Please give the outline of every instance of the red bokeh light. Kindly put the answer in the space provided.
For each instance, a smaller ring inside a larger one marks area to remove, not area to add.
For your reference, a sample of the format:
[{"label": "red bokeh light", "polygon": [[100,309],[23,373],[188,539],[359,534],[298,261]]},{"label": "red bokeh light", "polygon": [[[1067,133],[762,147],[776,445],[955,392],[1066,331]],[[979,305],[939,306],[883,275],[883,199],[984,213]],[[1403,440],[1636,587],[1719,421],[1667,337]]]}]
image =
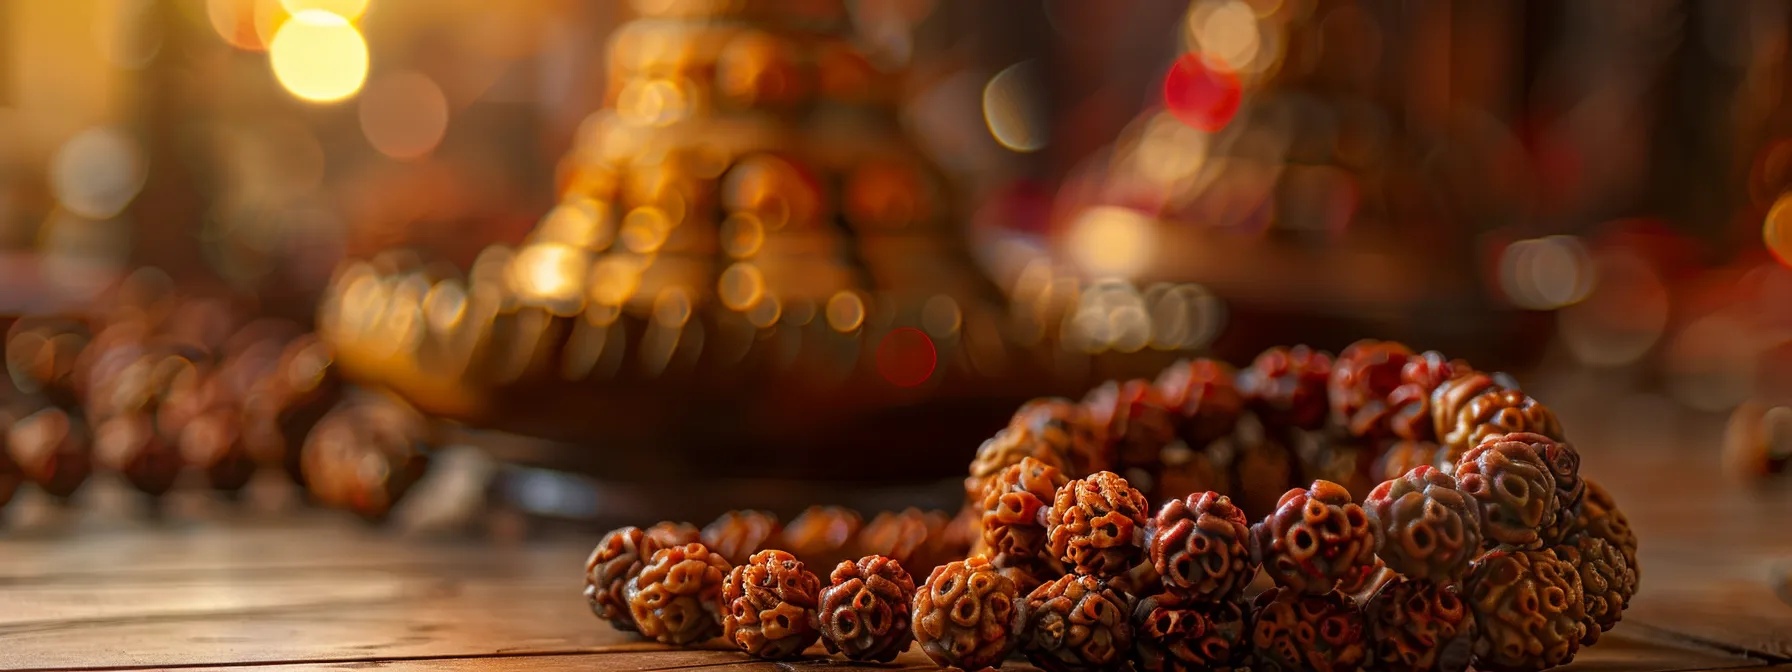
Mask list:
[{"label": "red bokeh light", "polygon": [[905,327],[891,331],[880,341],[876,355],[877,367],[881,376],[892,384],[902,387],[912,387],[922,384],[930,378],[937,365],[937,354],[934,344],[926,334],[916,328]]},{"label": "red bokeh light", "polygon": [[1164,80],[1164,101],[1167,108],[1182,122],[1192,127],[1211,132],[1223,128],[1233,119],[1241,102],[1242,87],[1236,73],[1207,62],[1197,54],[1184,54],[1172,65]]}]

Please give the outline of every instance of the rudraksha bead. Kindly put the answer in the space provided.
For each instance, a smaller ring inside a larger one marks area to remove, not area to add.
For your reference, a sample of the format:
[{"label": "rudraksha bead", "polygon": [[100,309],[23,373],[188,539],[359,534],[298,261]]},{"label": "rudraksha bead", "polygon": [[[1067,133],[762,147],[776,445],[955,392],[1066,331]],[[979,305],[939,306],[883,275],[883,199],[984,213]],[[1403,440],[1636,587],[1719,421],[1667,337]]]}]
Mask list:
[{"label": "rudraksha bead", "polygon": [[1141,672],[1204,672],[1210,670],[1248,669],[1250,648],[1245,638],[1248,628],[1245,606],[1237,600],[1210,603],[1196,602],[1167,593],[1140,599],[1133,613],[1135,645],[1132,654],[1133,667]]},{"label": "rudraksha bead", "polygon": [[[1380,481],[1371,479],[1371,474],[1377,454],[1372,446],[1363,441],[1336,434],[1317,436],[1308,432],[1304,438],[1313,438],[1314,442],[1304,454],[1303,474],[1313,479],[1331,481],[1340,485],[1355,498],[1365,497]],[[1297,455],[1304,451],[1297,449]]]},{"label": "rudraksha bead", "polygon": [[1050,672],[1071,672],[1124,669],[1133,641],[1132,611],[1135,604],[1128,595],[1109,586],[1105,580],[1094,576],[1067,575],[1039,586],[1019,602],[1021,629],[1019,649],[1035,665]]},{"label": "rudraksha bead", "polygon": [[1390,410],[1388,425],[1391,432],[1402,439],[1432,441],[1437,439],[1431,409],[1433,392],[1448,381],[1473,372],[1471,368],[1460,360],[1447,360],[1437,351],[1429,351],[1409,358],[1402,370],[1402,384],[1389,393],[1387,401]]},{"label": "rudraksha bead", "polygon": [[999,567],[1032,560],[1045,549],[1046,529],[1040,520],[1039,511],[1052,505],[1056,492],[1069,481],[1059,470],[1047,464],[1029,457],[1004,470],[986,487],[981,501],[983,539],[992,551],[992,559]]},{"label": "rudraksha bead", "polygon": [[[1436,463],[1439,450],[1438,444],[1428,441],[1402,440],[1387,447],[1376,459],[1369,476],[1378,483],[1400,477],[1417,466],[1427,465],[1442,469]],[[1453,468],[1445,473],[1453,473]]]},{"label": "rudraksha bead", "polygon": [[1270,430],[1278,432],[1292,428],[1313,430],[1324,426],[1329,410],[1327,389],[1334,363],[1328,353],[1298,345],[1291,347],[1274,347],[1260,353],[1250,367],[1238,373],[1236,382],[1246,404]]},{"label": "rudraksha bead", "polygon": [[805,562],[824,567],[831,566],[850,558],[856,545],[856,537],[862,526],[862,519],[857,512],[840,506],[811,506],[787,524],[781,534],[783,547]]},{"label": "rudraksha bead", "polygon": [[1083,400],[1101,443],[1117,456],[1118,466],[1125,468],[1154,469],[1159,464],[1162,449],[1176,440],[1177,415],[1172,411],[1157,388],[1146,380],[1131,380],[1123,383],[1110,381],[1092,390]]},{"label": "rudraksha bead", "polygon": [[1259,594],[1254,603],[1250,642],[1258,665],[1254,669],[1272,672],[1353,672],[1361,668],[1367,657],[1364,619],[1354,600],[1335,591],[1313,594],[1278,586]]},{"label": "rudraksha bead", "polygon": [[[1434,440],[1441,441],[1456,427],[1456,422],[1463,408],[1476,397],[1491,390],[1498,390],[1504,387],[1490,374],[1482,372],[1472,372],[1444,382],[1433,390],[1429,406],[1432,419]],[[1462,446],[1458,453],[1465,451],[1471,446]]]},{"label": "rudraksha bead", "polygon": [[638,630],[644,636],[666,644],[685,645],[711,639],[721,633],[721,593],[725,577],[731,568],[723,557],[710,551],[700,543],[657,549],[645,560],[640,570],[626,583],[624,593]]},{"label": "rudraksha bead", "polygon": [[1149,494],[1149,502],[1164,502],[1204,491],[1228,492],[1232,490],[1227,472],[1216,466],[1214,459],[1206,452],[1193,450],[1178,444],[1165,449],[1162,454],[1163,460]]},{"label": "rudraksha bead", "polygon": [[179,451],[184,462],[202,471],[213,489],[232,494],[246,487],[258,467],[243,440],[241,414],[235,406],[226,404],[197,415],[184,425],[177,439]]},{"label": "rudraksha bead", "polygon": [[1038,441],[1042,442],[1061,458],[1063,463],[1060,467],[1069,477],[1078,478],[1095,472],[1114,469],[1116,458],[1111,447],[1102,442],[1086,408],[1076,402],[1062,398],[1038,398],[1023,404],[1011,419],[1010,425],[1023,428]]},{"label": "rudraksha bead", "polygon": [[1334,364],[1328,384],[1328,395],[1334,420],[1353,436],[1372,439],[1390,437],[1388,395],[1402,384],[1403,369],[1413,354],[1409,348],[1397,342],[1363,340],[1350,345],[1338,357]]},{"label": "rudraksha bead", "polygon": [[1010,425],[982,443],[971,464],[965,481],[966,501],[973,504],[980,502],[984,486],[1005,469],[1020,462],[1023,458],[1030,457],[1064,471],[1068,468],[1064,455],[1028,427]]},{"label": "rudraksha bead", "polygon": [[1558,514],[1555,479],[1549,465],[1526,442],[1505,440],[1506,434],[1492,435],[1462,456],[1455,471],[1459,489],[1473,496],[1482,513],[1482,534],[1485,546],[1490,548],[1502,544],[1522,548],[1535,548],[1543,544],[1541,531],[1553,525]]},{"label": "rudraksha bead", "polygon": [[1586,491],[1576,523],[1570,530],[1570,536],[1586,535],[1604,539],[1624,557],[1640,585],[1640,568],[1637,557],[1638,539],[1625,515],[1617,506],[1611,495],[1594,479],[1583,477],[1583,481],[1586,485]]},{"label": "rudraksha bead", "polygon": [[817,614],[817,626],[824,644],[830,653],[839,653],[854,661],[889,662],[908,649],[912,638],[910,609],[916,590],[912,577],[897,560],[879,555],[870,555],[855,561],[843,561],[831,572],[830,585],[821,589]]},{"label": "rudraksha bead", "polygon": [[713,551],[721,555],[732,564],[743,564],[755,553],[766,548],[767,544],[775,540],[781,529],[777,516],[768,512],[751,510],[727,511],[700,531],[701,542]]},{"label": "rudraksha bead", "polygon": [[15,422],[9,429],[6,443],[12,459],[26,477],[46,493],[57,498],[69,498],[93,472],[90,439],[84,422],[60,409],[51,407],[38,411]]},{"label": "rudraksha bead", "polygon": [[1394,578],[1378,590],[1364,605],[1364,616],[1368,631],[1373,667],[1391,672],[1463,672],[1470,664],[1476,632],[1474,613],[1453,587],[1445,587],[1430,581],[1407,578]]},{"label": "rudraksha bead", "polygon": [[752,656],[773,660],[795,657],[821,636],[815,620],[821,581],[794,556],[781,550],[764,550],[753,555],[746,564],[734,567],[724,580],[722,596],[724,602],[723,637]]},{"label": "rudraksha bead", "polygon": [[1331,592],[1346,575],[1374,562],[1376,539],[1365,512],[1341,485],[1319,479],[1306,489],[1297,488],[1287,491],[1279,500],[1275,512],[1251,528],[1253,554],[1279,586],[1311,594]]},{"label": "rudraksha bead", "polygon": [[1488,552],[1473,563],[1466,582],[1467,599],[1479,628],[1474,647],[1476,668],[1496,672],[1535,672],[1570,662],[1578,650],[1585,631],[1584,599],[1578,571],[1547,549],[1541,550],[1499,550]]},{"label": "rudraksha bead", "polygon": [[1479,555],[1482,543],[1481,512],[1475,499],[1461,490],[1453,477],[1427,465],[1421,465],[1396,478],[1379,484],[1364,501],[1363,505],[1380,539],[1378,555],[1392,570],[1409,578],[1447,584],[1460,580],[1472,560]]},{"label": "rudraksha bead", "polygon": [[309,490],[319,502],[347,509],[370,521],[382,521],[426,471],[428,459],[424,443],[426,431],[422,419],[408,409],[372,401],[350,401],[321,420],[304,445],[302,467]]},{"label": "rudraksha bead", "polygon": [[172,488],[184,465],[178,449],[160,436],[151,417],[141,412],[132,411],[115,415],[103,421],[95,428],[94,449],[96,460],[103,466],[119,473],[136,489],[153,497],[165,494]]},{"label": "rudraksha bead", "polygon": [[1457,455],[1474,448],[1491,435],[1527,432],[1539,434],[1558,441],[1565,440],[1560,423],[1547,407],[1516,389],[1497,389],[1487,391],[1473,398],[1457,413],[1453,427],[1442,438],[1441,443]]},{"label": "rudraksha bead", "polygon": [[1284,443],[1265,437],[1248,438],[1240,436],[1236,450],[1229,464],[1230,480],[1238,496],[1234,500],[1245,512],[1248,518],[1258,518],[1274,512],[1281,493],[1299,484],[1299,468],[1295,455]]},{"label": "rudraksha bead", "polygon": [[857,535],[855,552],[861,556],[878,555],[889,557],[901,563],[906,567],[928,564],[937,554],[930,542],[948,522],[942,512],[927,512],[911,507],[898,512],[882,511],[862,528]]},{"label": "rudraksha bead", "polygon": [[252,384],[243,401],[245,433],[249,450],[264,462],[282,464],[292,482],[302,486],[307,485],[303,463],[303,449],[308,437],[343,398],[343,383],[335,370],[333,349],[314,334],[305,334],[286,344],[273,368]]},{"label": "rudraksha bead", "polygon": [[1366,600],[1385,582],[1395,576],[1387,567],[1383,560],[1378,557],[1371,564],[1362,566],[1346,574],[1339,582],[1336,591],[1361,603]]},{"label": "rudraksha bead", "polygon": [[1243,512],[1227,497],[1214,492],[1202,492],[1165,503],[1152,519],[1148,536],[1148,557],[1165,590],[1199,602],[1224,602],[1236,600],[1257,573],[1258,565],[1251,555],[1248,522]]},{"label": "rudraksha bead", "polygon": [[701,531],[690,523],[674,521],[662,521],[644,530],[644,535],[651,540],[661,548],[701,542]]},{"label": "rudraksha bead", "polygon": [[1109,576],[1121,574],[1136,566],[1143,555],[1143,539],[1148,517],[1148,505],[1144,497],[1124,479],[1111,472],[1099,472],[1086,478],[1071,481],[1056,491],[1052,506],[1046,510],[1047,546],[1050,553],[1077,573]]},{"label": "rudraksha bead", "polygon": [[938,665],[969,671],[998,667],[1016,645],[1022,625],[1014,605],[1019,596],[1014,582],[1001,574],[986,558],[976,556],[936,567],[922,587],[915,592],[911,616],[914,636],[922,651]]},{"label": "rudraksha bead", "polygon": [[1579,474],[1581,457],[1570,442],[1554,440],[1538,434],[1526,433],[1505,434],[1504,440],[1522,442],[1530,445],[1532,449],[1548,466],[1555,481],[1557,512],[1553,524],[1542,529],[1541,534],[1545,544],[1554,545],[1566,539],[1579,513],[1586,489],[1585,483]]},{"label": "rudraksha bead", "polygon": [[644,541],[644,534],[639,527],[627,526],[608,532],[596,545],[586,561],[584,595],[594,615],[610,622],[617,630],[633,631],[637,629],[625,595],[625,585],[643,566],[644,555],[650,556],[654,549],[651,541]]},{"label": "rudraksha bead", "polygon": [[1178,416],[1177,430],[1179,436],[1189,447],[1198,449],[1213,441],[1231,434],[1244,405],[1243,398],[1235,386],[1233,372],[1227,364],[1211,359],[1180,360],[1162,371],[1155,383],[1164,404]]},{"label": "rudraksha bead", "polygon": [[1620,552],[1603,539],[1588,535],[1581,535],[1572,541],[1556,546],[1552,549],[1562,561],[1578,570],[1584,599],[1585,631],[1582,640],[1583,645],[1592,645],[1598,640],[1601,633],[1612,628],[1621,620],[1622,614],[1636,590],[1636,577]]}]

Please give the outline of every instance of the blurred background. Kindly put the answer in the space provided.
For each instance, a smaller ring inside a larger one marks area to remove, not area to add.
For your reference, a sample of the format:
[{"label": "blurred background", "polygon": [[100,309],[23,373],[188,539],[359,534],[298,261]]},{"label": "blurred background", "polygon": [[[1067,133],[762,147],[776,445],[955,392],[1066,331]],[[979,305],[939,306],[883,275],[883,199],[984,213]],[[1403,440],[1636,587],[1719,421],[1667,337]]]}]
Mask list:
[{"label": "blurred background", "polygon": [[[86,459],[162,492],[205,475],[217,486],[281,464],[318,499],[381,517],[429,461],[456,466],[462,494],[553,519],[641,518],[754,506],[783,511],[854,496],[860,509],[957,506],[964,465],[1021,401],[1153,374],[1174,360],[1205,355],[1242,367],[1269,345],[1303,343],[1335,352],[1363,337],[1397,340],[1527,378],[1568,370],[1707,414],[1739,413],[1746,473],[1783,470],[1792,348],[1792,105],[1792,6],[1780,1],[988,0],[510,0],[0,0],[0,309],[9,315],[9,450],[29,480],[44,482]],[[734,504],[669,508],[662,486],[698,482]]]}]

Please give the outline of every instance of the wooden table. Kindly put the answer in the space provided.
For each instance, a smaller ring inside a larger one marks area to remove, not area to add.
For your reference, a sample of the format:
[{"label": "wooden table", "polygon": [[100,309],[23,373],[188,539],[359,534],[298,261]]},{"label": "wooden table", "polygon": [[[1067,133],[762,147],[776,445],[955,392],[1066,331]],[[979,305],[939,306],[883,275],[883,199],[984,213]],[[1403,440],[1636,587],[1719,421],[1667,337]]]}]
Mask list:
[{"label": "wooden table", "polygon": [[[546,535],[520,542],[497,541],[490,535],[411,535],[359,525],[332,512],[180,503],[158,523],[130,511],[116,487],[95,489],[80,508],[58,515],[26,502],[12,510],[13,529],[0,531],[0,669],[132,670],[168,667],[253,672],[325,669],[440,670],[651,670],[706,668],[705,672],[853,669],[822,657],[787,663],[758,663],[724,649],[672,650],[614,631],[591,617],[579,593],[580,569],[592,537]],[[1603,386],[1582,380],[1557,382],[1551,393],[1586,403],[1556,403],[1586,457],[1584,472],[1605,483],[1628,512],[1642,540],[1643,589],[1621,625],[1564,670],[1792,670],[1792,487],[1739,487],[1720,476],[1717,447],[1723,419],[1690,413],[1655,397],[1597,393]],[[887,669],[933,667],[913,649]]]}]

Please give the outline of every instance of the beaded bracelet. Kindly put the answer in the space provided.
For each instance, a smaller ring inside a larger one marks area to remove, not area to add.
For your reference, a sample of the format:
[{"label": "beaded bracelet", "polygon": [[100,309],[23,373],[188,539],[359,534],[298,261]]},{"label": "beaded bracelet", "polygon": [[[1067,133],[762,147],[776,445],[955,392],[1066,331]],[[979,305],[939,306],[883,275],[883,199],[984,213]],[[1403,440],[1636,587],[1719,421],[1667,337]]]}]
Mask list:
[{"label": "beaded bracelet", "polygon": [[[967,504],[956,519],[913,511],[880,516],[851,539],[816,545],[814,529],[858,529],[856,514],[818,506],[781,531],[771,514],[734,511],[694,535],[689,527],[623,528],[607,534],[587,562],[586,596],[598,616],[666,643],[684,644],[718,635],[764,659],[794,657],[816,641],[854,660],[890,661],[913,641],[942,668],[994,668],[1014,652],[1049,671],[1242,669],[1351,671],[1360,669],[1533,671],[1561,665],[1616,624],[1638,588],[1637,539],[1606,490],[1580,474],[1580,458],[1550,410],[1522,392],[1511,378],[1390,342],[1362,341],[1333,357],[1302,346],[1267,350],[1241,373],[1212,360],[1179,361],[1154,381],[1110,382],[1079,403],[1049,398],[1028,403],[976,453],[966,481]],[[1340,479],[1316,478],[1269,501],[1260,490],[1332,468]],[[802,560],[822,557],[838,564],[825,587]],[[1262,574],[1274,584],[1246,601],[1247,588]],[[904,566],[933,568],[919,587]],[[1252,501],[1263,502],[1258,523],[1247,524]]]}]

